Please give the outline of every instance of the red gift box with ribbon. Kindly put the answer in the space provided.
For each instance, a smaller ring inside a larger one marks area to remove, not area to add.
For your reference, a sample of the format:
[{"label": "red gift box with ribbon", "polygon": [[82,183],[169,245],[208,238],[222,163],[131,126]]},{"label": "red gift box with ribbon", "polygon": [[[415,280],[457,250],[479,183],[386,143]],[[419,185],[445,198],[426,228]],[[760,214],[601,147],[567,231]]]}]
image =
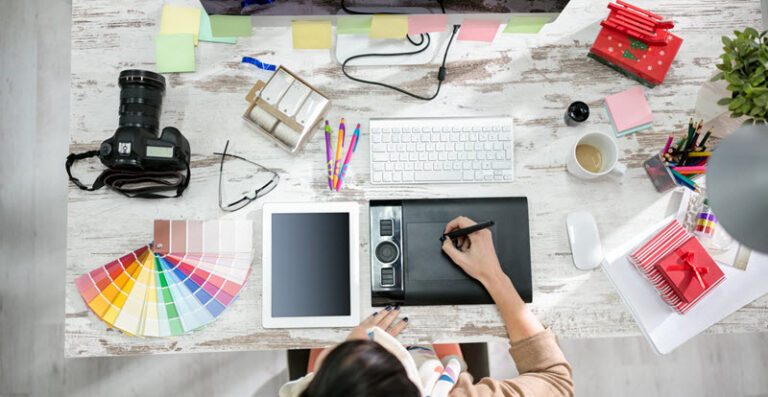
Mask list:
[{"label": "red gift box with ribbon", "polygon": [[725,278],[722,271],[696,238],[692,237],[671,252],[656,264],[656,268],[678,297],[687,303],[694,303]]}]

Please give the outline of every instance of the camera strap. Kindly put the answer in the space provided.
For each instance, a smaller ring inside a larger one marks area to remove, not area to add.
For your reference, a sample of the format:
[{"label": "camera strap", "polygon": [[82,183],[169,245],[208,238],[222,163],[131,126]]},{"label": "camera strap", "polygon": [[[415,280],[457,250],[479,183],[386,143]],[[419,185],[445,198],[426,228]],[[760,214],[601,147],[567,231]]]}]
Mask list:
[{"label": "camera strap", "polygon": [[[71,167],[75,161],[98,156],[99,150],[80,153],[72,153],[68,155],[65,166],[70,181],[82,190],[89,191],[94,191],[106,186],[128,197],[144,198],[151,199],[180,197],[187,187],[191,176],[190,163],[186,162],[186,176],[178,171],[139,171],[107,169],[103,171],[89,187],[73,176],[71,172]],[[161,193],[176,191],[174,196],[167,195]]]}]

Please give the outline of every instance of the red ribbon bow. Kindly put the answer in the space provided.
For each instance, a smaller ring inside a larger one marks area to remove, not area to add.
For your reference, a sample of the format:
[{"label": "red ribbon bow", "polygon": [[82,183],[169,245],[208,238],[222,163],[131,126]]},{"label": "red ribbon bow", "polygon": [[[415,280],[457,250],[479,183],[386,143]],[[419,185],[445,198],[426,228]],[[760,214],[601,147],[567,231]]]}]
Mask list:
[{"label": "red ribbon bow", "polygon": [[677,248],[676,252],[680,257],[684,264],[685,265],[672,265],[667,268],[668,271],[681,271],[692,270],[702,288],[702,289],[706,289],[708,285],[704,281],[700,275],[708,273],[708,268],[704,267],[696,267],[693,262],[694,258],[694,251],[683,251]]}]

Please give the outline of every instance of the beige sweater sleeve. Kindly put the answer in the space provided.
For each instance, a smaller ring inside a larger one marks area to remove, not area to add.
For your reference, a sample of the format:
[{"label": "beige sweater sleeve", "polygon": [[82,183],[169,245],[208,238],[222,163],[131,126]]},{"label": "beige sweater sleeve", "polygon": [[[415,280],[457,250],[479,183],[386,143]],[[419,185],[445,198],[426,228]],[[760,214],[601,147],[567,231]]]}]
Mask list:
[{"label": "beige sweater sleeve", "polygon": [[499,381],[488,378],[481,379],[477,384],[473,384],[473,379],[471,375],[465,372],[461,374],[450,394],[451,397],[520,397],[543,396],[574,396],[574,388],[571,369],[552,331],[548,329],[521,341],[511,344],[509,351],[516,364],[520,375],[512,379]]}]

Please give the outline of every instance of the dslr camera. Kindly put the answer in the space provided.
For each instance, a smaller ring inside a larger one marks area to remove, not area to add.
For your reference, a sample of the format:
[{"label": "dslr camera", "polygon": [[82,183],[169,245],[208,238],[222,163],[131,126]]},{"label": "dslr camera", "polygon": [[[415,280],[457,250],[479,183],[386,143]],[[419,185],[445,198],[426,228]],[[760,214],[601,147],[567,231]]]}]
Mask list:
[{"label": "dslr camera", "polygon": [[98,153],[99,160],[107,167],[114,170],[139,171],[178,171],[188,169],[191,154],[189,142],[176,127],[165,127],[158,137],[158,132],[162,101],[165,90],[165,80],[163,76],[153,72],[141,70],[125,70],[120,73],[118,81],[120,88],[119,126],[112,137],[101,143]]}]

